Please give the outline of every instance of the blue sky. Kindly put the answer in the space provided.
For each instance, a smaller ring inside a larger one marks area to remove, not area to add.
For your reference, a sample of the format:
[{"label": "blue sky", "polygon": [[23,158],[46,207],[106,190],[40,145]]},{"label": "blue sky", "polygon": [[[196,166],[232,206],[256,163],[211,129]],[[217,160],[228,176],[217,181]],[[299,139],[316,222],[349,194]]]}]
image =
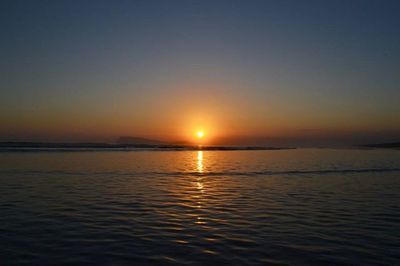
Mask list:
[{"label": "blue sky", "polygon": [[[70,136],[103,138],[121,135],[149,135],[161,138],[183,137],[177,132],[188,125],[191,118],[179,119],[181,112],[192,113],[195,120],[212,127],[219,123],[223,127],[215,131],[220,135],[263,136],[294,135],[305,130],[318,130],[323,134],[335,132],[364,132],[392,137],[400,131],[400,73],[400,2],[396,1],[1,1],[0,22],[0,58],[1,118],[4,126],[0,131],[1,139],[57,136],[61,139]],[[176,100],[167,97],[173,94]]]}]

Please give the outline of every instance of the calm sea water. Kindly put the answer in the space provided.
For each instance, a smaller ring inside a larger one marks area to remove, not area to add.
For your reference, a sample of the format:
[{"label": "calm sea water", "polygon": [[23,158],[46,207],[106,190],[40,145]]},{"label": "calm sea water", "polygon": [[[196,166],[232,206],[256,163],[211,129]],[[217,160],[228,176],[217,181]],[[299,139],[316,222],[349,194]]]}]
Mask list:
[{"label": "calm sea water", "polygon": [[0,264],[80,264],[133,265],[274,265],[400,265],[400,151],[388,150],[346,150],[301,149],[274,151],[162,151],[116,152],[105,151],[93,152],[0,152]]}]

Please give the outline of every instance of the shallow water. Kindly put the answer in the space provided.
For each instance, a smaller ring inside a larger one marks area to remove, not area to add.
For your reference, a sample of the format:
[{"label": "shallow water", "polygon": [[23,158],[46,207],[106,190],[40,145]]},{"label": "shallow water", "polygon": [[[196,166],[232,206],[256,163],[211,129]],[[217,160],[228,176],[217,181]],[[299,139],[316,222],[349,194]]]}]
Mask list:
[{"label": "shallow water", "polygon": [[294,265],[400,265],[400,150],[352,150],[300,149],[273,151],[217,151],[45,152],[0,152],[0,264],[107,264],[164,265],[173,264],[206,265],[220,264],[251,265],[287,264]]}]

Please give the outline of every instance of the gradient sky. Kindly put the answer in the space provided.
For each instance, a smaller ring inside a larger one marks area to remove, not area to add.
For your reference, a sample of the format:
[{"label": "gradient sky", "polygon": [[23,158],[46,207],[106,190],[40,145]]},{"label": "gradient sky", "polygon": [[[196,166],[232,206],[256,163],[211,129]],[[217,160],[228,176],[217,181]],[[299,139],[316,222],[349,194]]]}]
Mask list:
[{"label": "gradient sky", "polygon": [[13,1],[0,1],[0,92],[0,140],[49,140],[53,141],[110,140],[121,135],[141,136],[169,140],[190,139],[196,130],[203,129],[209,139],[242,140],[289,139],[300,142],[312,139],[327,141],[392,141],[400,136],[400,1],[189,1]]}]

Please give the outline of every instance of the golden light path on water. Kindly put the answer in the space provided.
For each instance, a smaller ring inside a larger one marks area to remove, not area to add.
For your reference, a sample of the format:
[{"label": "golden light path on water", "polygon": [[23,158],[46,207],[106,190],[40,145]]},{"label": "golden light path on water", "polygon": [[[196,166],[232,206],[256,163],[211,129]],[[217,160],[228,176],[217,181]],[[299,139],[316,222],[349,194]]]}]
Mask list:
[{"label": "golden light path on water", "polygon": [[197,172],[199,173],[203,173],[203,151],[198,151],[197,154]]},{"label": "golden light path on water", "polygon": [[[204,186],[202,180],[202,176],[197,176],[197,180],[196,184],[197,190],[201,193],[198,195],[197,202],[197,208],[200,209],[202,208],[202,203],[201,201],[204,194]],[[198,151],[197,154],[197,173],[201,174],[202,172],[203,174],[203,151]],[[197,218],[197,221],[195,223],[200,225],[205,223],[206,222],[202,221],[201,222],[202,218],[199,214],[196,218]]]}]

